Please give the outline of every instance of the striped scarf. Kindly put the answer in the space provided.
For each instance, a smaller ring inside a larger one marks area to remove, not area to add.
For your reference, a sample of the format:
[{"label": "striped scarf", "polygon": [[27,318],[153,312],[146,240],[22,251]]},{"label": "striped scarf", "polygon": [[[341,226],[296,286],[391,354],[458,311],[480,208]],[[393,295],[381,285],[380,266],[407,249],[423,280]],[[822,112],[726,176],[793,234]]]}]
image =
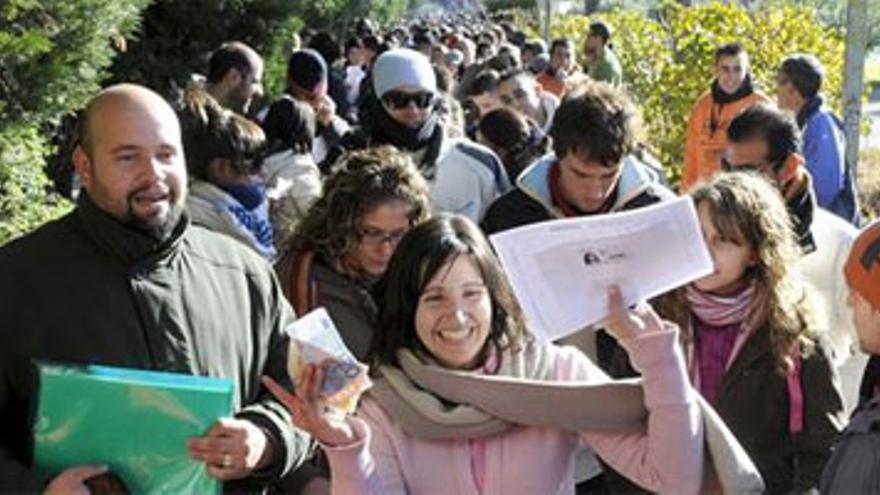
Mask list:
[{"label": "striped scarf", "polygon": [[745,321],[748,317],[755,291],[755,284],[753,282],[743,290],[731,296],[723,296],[701,291],[692,285],[687,286],[685,292],[685,298],[692,313],[700,320],[712,326],[726,326]]},{"label": "striped scarf", "polygon": [[[749,337],[757,326],[756,318],[763,313],[762,307],[764,298],[757,294],[756,284],[752,282],[741,291],[731,296],[721,296],[701,291],[690,285],[685,288],[685,298],[692,314],[699,322],[690,322],[691,344],[685,347],[689,375],[692,383],[712,404],[716,400],[722,377],[730,366]],[[697,331],[710,332],[714,329],[721,331],[739,326],[731,346],[713,338],[722,335],[696,335]],[[720,351],[719,345],[729,350],[723,358],[716,356],[709,362],[701,362],[701,354],[708,352],[713,355]],[[716,348],[711,352],[713,344]]]}]

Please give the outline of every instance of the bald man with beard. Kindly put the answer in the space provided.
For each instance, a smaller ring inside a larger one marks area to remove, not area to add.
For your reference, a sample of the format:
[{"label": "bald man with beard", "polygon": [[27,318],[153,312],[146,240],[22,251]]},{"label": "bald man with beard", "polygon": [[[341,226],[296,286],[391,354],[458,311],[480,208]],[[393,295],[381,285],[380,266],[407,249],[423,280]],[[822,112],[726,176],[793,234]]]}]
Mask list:
[{"label": "bald man with beard", "polygon": [[81,141],[72,158],[84,186],[74,211],[0,248],[0,419],[0,492],[31,492],[68,493],[86,490],[83,481],[106,470],[103,466],[85,464],[59,472],[43,472],[33,465],[32,413],[36,403],[32,359],[138,368],[231,379],[235,383],[234,417],[219,419],[204,435],[181,445],[195,461],[205,463],[209,475],[225,482],[226,491],[257,491],[301,462],[310,449],[310,438],[292,427],[285,409],[261,387],[260,376],[267,375],[286,382],[287,341],[283,329],[294,317],[267,262],[237,241],[190,224],[184,209],[187,177],[179,124],[173,110],[159,95],[141,86],[122,84],[104,90],[88,104],[81,126]]}]

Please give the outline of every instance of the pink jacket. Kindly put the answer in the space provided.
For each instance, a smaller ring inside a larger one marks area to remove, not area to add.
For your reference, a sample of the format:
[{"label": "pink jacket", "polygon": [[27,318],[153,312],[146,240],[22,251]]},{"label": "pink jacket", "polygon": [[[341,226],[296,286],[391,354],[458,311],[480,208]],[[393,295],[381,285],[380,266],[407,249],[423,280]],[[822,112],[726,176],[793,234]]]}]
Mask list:
[{"label": "pink jacket", "polygon": [[[585,432],[580,435],[548,428],[523,427],[486,439],[482,494],[574,494],[574,460],[576,451],[585,443],[614,468],[652,491],[680,494],[698,493],[702,479],[703,441],[700,414],[689,387],[681,351],[674,330],[642,335],[624,343],[636,368],[645,371],[645,401],[650,414],[646,431],[628,434]],[[359,439],[353,444],[335,447],[323,446],[330,462],[332,490],[334,494],[446,494],[479,495],[472,472],[471,453],[468,440],[429,441],[407,436],[376,401],[367,395],[363,400],[356,416],[350,419]],[[556,378],[561,381],[605,382],[610,378],[574,347],[557,347],[555,356]]]}]

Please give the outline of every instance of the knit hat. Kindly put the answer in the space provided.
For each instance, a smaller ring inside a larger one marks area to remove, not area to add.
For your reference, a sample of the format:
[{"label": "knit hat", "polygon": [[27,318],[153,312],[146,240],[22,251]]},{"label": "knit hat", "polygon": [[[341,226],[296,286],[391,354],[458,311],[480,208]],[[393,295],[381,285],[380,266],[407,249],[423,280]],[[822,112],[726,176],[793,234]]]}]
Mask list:
[{"label": "knit hat", "polygon": [[437,90],[435,73],[429,59],[421,53],[414,50],[403,48],[388,50],[377,58],[372,69],[373,86],[376,96],[380,98],[390,90],[404,86],[415,88],[435,93]]},{"label": "knit hat", "polygon": [[326,93],[327,79],[327,67],[322,56],[316,51],[312,49],[303,49],[295,52],[289,57],[287,75],[289,80],[301,88],[318,96],[322,96]]},{"label": "knit hat", "polygon": [[875,221],[859,234],[854,243],[844,267],[844,273],[849,287],[868,301],[875,309],[880,310],[880,221]]}]

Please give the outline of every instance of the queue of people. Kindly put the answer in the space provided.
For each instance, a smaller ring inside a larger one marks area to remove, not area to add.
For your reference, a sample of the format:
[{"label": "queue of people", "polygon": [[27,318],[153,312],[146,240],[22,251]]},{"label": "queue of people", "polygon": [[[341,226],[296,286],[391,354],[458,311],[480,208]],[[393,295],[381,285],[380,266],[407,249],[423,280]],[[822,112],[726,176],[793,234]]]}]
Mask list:
[{"label": "queue of people", "polygon": [[[840,122],[823,104],[821,62],[799,53],[779,62],[777,108],[751,79],[749,54],[737,43],[717,48],[710,89],[696,100],[689,122],[680,193],[692,198],[714,272],[646,303],[625,307],[618,287],[607,288],[608,318],[556,343],[537,341],[485,236],[527,224],[644,208],[677,197],[639,132],[638,105],[629,97],[609,24],[591,23],[579,67],[574,40],[554,39],[549,50],[508,23],[466,16],[383,28],[359,22],[343,48],[330,33],[302,32],[304,45],[290,54],[284,94],[261,111],[263,60],[242,42],[223,43],[210,57],[205,79],[189,87],[176,107],[148,88],[124,83],[101,90],[83,111],[73,163],[83,187],[72,213],[0,248],[0,320],[0,415],[11,427],[0,430],[0,492],[83,493],[86,481],[108,470],[87,462],[60,472],[43,472],[33,466],[34,359],[123,366],[232,379],[235,385],[234,413],[182,447],[230,492],[271,490],[299,493],[701,493],[714,490],[812,493],[865,488],[880,472],[854,466],[859,439],[871,434],[880,388],[880,226],[860,230],[852,169],[845,163]],[[373,384],[351,414],[328,405],[322,366],[306,365],[298,376],[287,376],[289,322],[324,306],[354,357],[368,365]],[[849,428],[838,369],[856,347],[871,357]],[[628,411],[581,399],[597,384],[620,388],[631,400]]]}]

